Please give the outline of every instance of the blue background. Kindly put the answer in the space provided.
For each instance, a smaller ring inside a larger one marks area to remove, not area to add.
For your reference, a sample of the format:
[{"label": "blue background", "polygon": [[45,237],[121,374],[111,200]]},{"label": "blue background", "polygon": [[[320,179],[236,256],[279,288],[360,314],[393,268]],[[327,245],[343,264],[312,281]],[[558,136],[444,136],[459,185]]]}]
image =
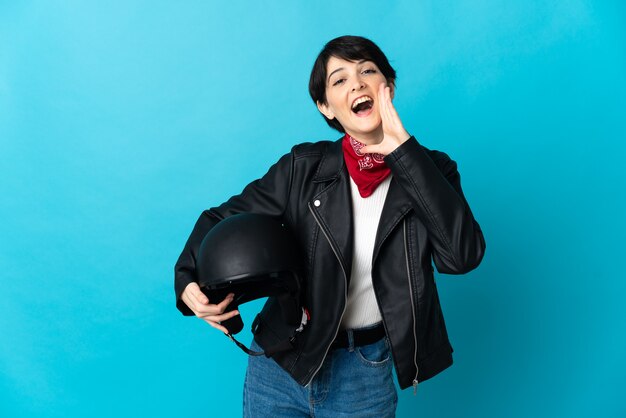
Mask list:
[{"label": "blue background", "polygon": [[[303,2],[0,1],[0,417],[239,416],[246,358],[231,342],[197,318],[183,318],[174,307],[173,266],[200,211],[236,194],[297,142],[337,138],[320,117],[307,92],[309,70],[323,43],[342,34],[369,36],[383,49],[398,72],[396,106],[405,125],[427,147],[446,151],[459,165],[466,195],[487,239],[487,254],[480,268],[463,277],[439,275],[438,282],[456,364],[420,387],[415,398],[411,389],[400,393],[398,416],[483,417],[624,417],[626,365],[625,300],[626,177],[622,168],[626,155],[626,7],[622,1],[408,1]],[[260,305],[248,304],[242,310],[247,325]]]}]

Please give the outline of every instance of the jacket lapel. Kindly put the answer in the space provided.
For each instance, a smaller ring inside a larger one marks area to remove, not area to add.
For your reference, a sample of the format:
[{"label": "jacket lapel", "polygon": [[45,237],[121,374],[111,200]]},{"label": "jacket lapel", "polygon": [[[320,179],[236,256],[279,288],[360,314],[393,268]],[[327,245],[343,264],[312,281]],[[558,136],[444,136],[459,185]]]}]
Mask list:
[{"label": "jacket lapel", "polygon": [[376,235],[374,249],[372,265],[374,264],[382,244],[394,228],[401,222],[404,217],[412,208],[411,201],[408,195],[403,189],[394,176],[391,180],[387,196],[383,208]]},{"label": "jacket lapel", "polygon": [[325,234],[343,267],[349,282],[351,272],[353,245],[353,224],[352,207],[349,178],[343,157],[341,139],[329,144],[313,181],[319,185],[319,187],[309,206],[320,222]]}]

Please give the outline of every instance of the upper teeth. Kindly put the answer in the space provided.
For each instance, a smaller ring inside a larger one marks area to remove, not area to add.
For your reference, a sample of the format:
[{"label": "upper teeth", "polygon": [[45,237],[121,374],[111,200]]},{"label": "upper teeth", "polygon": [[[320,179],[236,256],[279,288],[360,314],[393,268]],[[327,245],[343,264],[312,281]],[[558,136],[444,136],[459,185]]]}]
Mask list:
[{"label": "upper teeth", "polygon": [[369,101],[373,101],[372,100],[371,98],[367,96],[364,96],[357,99],[353,102],[352,109],[353,109],[358,105],[361,103]]}]

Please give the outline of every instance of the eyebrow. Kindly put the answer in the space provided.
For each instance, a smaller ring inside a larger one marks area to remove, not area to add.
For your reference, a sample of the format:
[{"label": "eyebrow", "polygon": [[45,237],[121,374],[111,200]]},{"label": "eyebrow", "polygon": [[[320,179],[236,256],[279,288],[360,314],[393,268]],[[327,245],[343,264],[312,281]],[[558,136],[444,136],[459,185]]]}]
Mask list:
[{"label": "eyebrow", "polygon": [[[328,75],[327,82],[328,83],[332,75],[336,73],[337,72],[344,70],[344,67],[339,67],[341,68],[338,68],[333,71]],[[358,61],[357,64],[361,64],[368,61],[371,61],[366,59],[362,59]]]}]

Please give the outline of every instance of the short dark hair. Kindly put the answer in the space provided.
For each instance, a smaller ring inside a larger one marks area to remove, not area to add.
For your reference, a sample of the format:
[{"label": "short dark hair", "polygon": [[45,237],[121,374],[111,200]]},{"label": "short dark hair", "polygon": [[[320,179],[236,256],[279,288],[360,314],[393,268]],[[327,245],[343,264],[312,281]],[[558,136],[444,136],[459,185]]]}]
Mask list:
[{"label": "short dark hair", "polygon": [[[319,103],[327,105],[326,90],[327,64],[331,56],[351,61],[364,60],[373,61],[390,84],[395,84],[396,77],[396,73],[383,52],[375,43],[366,38],[358,36],[341,36],[330,41],[326,44],[319,54],[313,66],[310,77],[309,84],[309,93],[315,104]],[[344,133],[344,129],[337,119],[329,119],[324,115],[322,115],[330,127]]]}]

